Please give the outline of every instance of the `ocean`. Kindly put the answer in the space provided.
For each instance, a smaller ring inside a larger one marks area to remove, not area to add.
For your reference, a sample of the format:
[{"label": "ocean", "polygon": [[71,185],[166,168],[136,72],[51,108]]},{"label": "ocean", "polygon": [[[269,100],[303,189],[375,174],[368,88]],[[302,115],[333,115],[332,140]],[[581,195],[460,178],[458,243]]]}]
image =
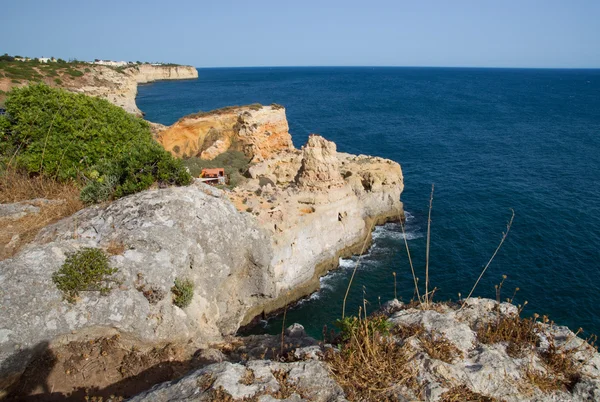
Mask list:
[{"label": "ocean", "polygon": [[[498,244],[514,209],[515,220],[504,244],[474,292],[475,296],[496,298],[495,286],[507,275],[502,287],[501,299],[511,298],[517,287],[514,303],[525,305],[523,314],[546,314],[557,323],[575,330],[581,327],[588,333],[600,334],[600,150],[600,70],[425,68],[316,67],[312,68],[235,68],[199,69],[198,81],[165,81],[139,86],[137,104],[149,120],[169,125],[185,115],[231,105],[279,103],[285,106],[294,145],[302,147],[310,133],[317,133],[337,143],[338,151],[387,157],[401,164],[406,184],[402,197],[407,215],[406,236],[421,286],[424,282],[427,218],[431,185],[435,184],[431,227],[430,284],[436,288],[435,301],[453,300],[468,293]],[[355,313],[366,298],[369,312],[396,295],[406,302],[413,298],[413,284],[402,233],[398,224],[389,224],[375,229],[373,246],[361,260],[347,304],[348,313]],[[340,268],[321,279],[321,291],[287,309],[286,324],[301,323],[311,335],[321,339],[324,324],[329,330],[341,315],[343,298],[356,258],[340,260]],[[280,333],[282,316],[264,322],[252,332]]]}]

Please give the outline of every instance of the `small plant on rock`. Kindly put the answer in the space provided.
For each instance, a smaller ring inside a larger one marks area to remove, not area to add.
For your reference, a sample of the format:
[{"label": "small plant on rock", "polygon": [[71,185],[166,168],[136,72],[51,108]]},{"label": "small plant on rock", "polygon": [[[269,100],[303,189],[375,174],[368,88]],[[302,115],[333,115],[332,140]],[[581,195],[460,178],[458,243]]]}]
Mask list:
[{"label": "small plant on rock", "polygon": [[193,293],[194,285],[190,279],[186,279],[176,278],[174,286],[170,289],[173,294],[173,304],[181,308],[184,308],[190,305],[193,297]]},{"label": "small plant on rock", "polygon": [[65,262],[58,271],[52,275],[52,279],[59,290],[63,293],[64,299],[71,303],[76,301],[81,291],[99,291],[103,296],[110,292],[112,283],[117,281],[112,277],[119,269],[110,267],[107,256],[100,249],[94,248],[84,248],[76,252],[68,254]]}]

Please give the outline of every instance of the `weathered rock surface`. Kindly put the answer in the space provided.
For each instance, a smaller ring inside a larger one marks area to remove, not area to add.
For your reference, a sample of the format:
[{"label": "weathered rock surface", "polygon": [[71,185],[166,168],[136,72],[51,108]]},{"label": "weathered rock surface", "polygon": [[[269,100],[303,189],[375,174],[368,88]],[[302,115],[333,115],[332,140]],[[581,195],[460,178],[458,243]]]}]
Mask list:
[{"label": "weathered rock surface", "polygon": [[337,153],[335,144],[317,135],[312,135],[304,149],[284,152],[255,165],[250,168],[251,179],[228,194],[240,211],[248,211],[256,216],[259,225],[270,233],[271,246],[274,252],[271,265],[274,269],[278,300],[249,311],[248,320],[261,313],[267,313],[285,305],[285,300],[293,300],[319,289],[319,278],[329,269],[337,267],[340,256],[360,253],[368,240],[372,226],[390,220],[402,220],[403,210],[400,195],[403,189],[403,178],[400,166],[393,161],[377,158]]},{"label": "weathered rock surface", "polygon": [[[272,257],[267,234],[258,227],[250,216],[238,213],[219,191],[201,184],[191,186],[143,192],[117,201],[105,207],[91,207],[44,229],[33,243],[24,248],[16,257],[0,262],[0,378],[7,379],[21,371],[37,346],[52,341],[73,340],[90,333],[97,337],[114,330],[132,337],[142,344],[164,341],[174,342],[195,339],[199,344],[221,339],[221,335],[235,333],[247,310],[263,299],[274,295],[273,271],[269,264]],[[120,270],[117,275],[122,284],[105,297],[96,292],[83,292],[76,305],[64,301],[51,278],[65,260],[67,253],[85,247],[105,248],[114,243],[124,245],[123,254],[110,257],[110,264]],[[193,303],[183,310],[172,304],[170,290],[176,277],[189,278],[195,284]],[[147,298],[144,293],[161,294],[162,298]]]},{"label": "weathered rock surface", "polygon": [[[402,372],[403,367],[398,367],[399,376],[412,375],[415,382],[410,389],[402,385],[390,383],[388,396],[395,400],[417,400],[432,401],[455,400],[550,401],[591,401],[600,398],[600,356],[596,350],[565,327],[539,323],[536,334],[540,344],[524,350],[523,355],[510,356],[505,343],[484,344],[475,334],[478,327],[502,317],[517,315],[517,307],[487,299],[468,299],[463,310],[457,305],[436,304],[433,309],[410,308],[396,301],[385,304],[383,311],[389,311],[393,337],[398,345],[406,349],[411,357],[407,364],[415,369]],[[302,361],[287,363],[258,359],[254,353],[248,361],[213,364],[188,374],[180,380],[161,384],[133,398],[135,402],[147,401],[188,400],[207,401],[252,398],[259,401],[285,400],[292,401],[345,401],[346,394],[338,383],[325,355],[325,346],[299,346],[293,355]],[[552,378],[562,373],[553,373],[541,358],[550,346],[549,339],[557,350],[571,360],[578,373],[570,389],[558,386],[554,389],[540,388],[540,384],[553,387]],[[424,339],[435,339],[438,344],[433,350],[424,346]],[[291,337],[296,330],[303,342],[300,326],[294,325],[286,331]],[[270,348],[268,336],[264,336],[262,347]],[[443,349],[454,348],[451,355],[444,356]],[[413,336],[401,328],[416,328]],[[538,373],[538,379],[531,376],[532,371]],[[260,344],[259,336],[253,342]],[[452,394],[457,388],[463,391]]]},{"label": "weathered rock surface", "polygon": [[6,204],[0,204],[0,221],[4,219],[9,220],[17,220],[32,214],[38,214],[40,211],[40,207],[48,205],[54,205],[64,203],[64,200],[52,200],[39,198],[26,201]]},{"label": "weathered rock surface", "polygon": [[159,133],[156,137],[163,147],[178,157],[189,157],[194,156],[210,160],[229,149],[243,152],[249,157],[259,161],[272,156],[280,151],[293,149],[293,146],[284,109],[276,106],[267,106],[251,105],[242,107],[231,107],[220,109],[210,112],[187,116]]},{"label": "weathered rock surface", "polygon": [[[464,309],[440,305],[437,310],[406,309],[392,314],[389,320],[394,326],[401,327],[421,325],[429,336],[438,339],[443,338],[456,348],[452,361],[443,361],[429,356],[417,334],[405,340],[416,352],[413,362],[418,371],[418,380],[422,387],[425,399],[429,401],[439,401],[443,393],[453,387],[463,385],[475,393],[505,401],[582,401],[597,400],[600,396],[600,356],[597,351],[567,328],[553,325],[540,323],[538,334],[540,346],[526,350],[522,356],[511,356],[507,351],[507,343],[484,344],[478,339],[475,328],[497,319],[498,315],[507,316],[517,314],[517,307],[508,303],[499,304],[490,299],[468,299]],[[554,375],[539,357],[550,347],[547,341],[551,335],[555,345],[559,351],[577,350],[573,355],[573,362],[579,371],[580,375],[572,390],[564,390],[542,391],[527,373],[538,372],[543,378],[552,379]]]},{"label": "weathered rock surface", "polygon": [[330,375],[325,363],[314,360],[286,363],[282,363],[265,360],[255,360],[244,363],[230,363],[226,362],[212,365],[196,371],[177,381],[160,385],[129,400],[133,402],[158,401],[214,401],[227,395],[236,400],[253,397],[262,402],[281,401],[298,402],[302,401],[325,402],[339,402],[346,401],[343,391]]}]

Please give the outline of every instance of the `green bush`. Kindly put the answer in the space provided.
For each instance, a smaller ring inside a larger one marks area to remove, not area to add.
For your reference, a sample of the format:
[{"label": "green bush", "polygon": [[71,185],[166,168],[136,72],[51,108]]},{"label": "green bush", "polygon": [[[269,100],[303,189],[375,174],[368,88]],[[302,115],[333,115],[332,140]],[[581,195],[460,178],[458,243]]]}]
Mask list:
[{"label": "green bush", "polygon": [[62,80],[59,78],[55,78],[54,81],[57,85],[62,85]]},{"label": "green bush", "polygon": [[336,321],[335,324],[340,330],[341,339],[344,341],[348,341],[354,336],[362,330],[365,330],[371,336],[376,333],[380,335],[389,335],[392,324],[387,321],[387,317],[381,315],[379,316],[373,316],[363,320],[354,316],[345,317]]},{"label": "green bush", "polygon": [[80,77],[84,75],[84,73],[78,70],[70,69],[70,68],[66,70],[67,74],[68,74],[74,77]]},{"label": "green bush", "polygon": [[194,286],[193,282],[189,279],[184,279],[176,278],[174,286],[170,289],[173,294],[173,304],[181,308],[184,308],[190,305],[193,297],[193,292]]},{"label": "green bush", "polygon": [[63,180],[74,179],[84,180],[87,186],[81,197],[91,203],[99,201],[108,195],[118,197],[146,189],[156,181],[167,184],[187,185],[192,180],[180,161],[176,160],[153,139],[147,122],[130,114],[104,100],[40,84],[11,90],[6,100],[9,128],[0,133],[2,155],[11,155],[18,150],[15,159],[16,165],[32,174],[43,174]]},{"label": "green bush", "polygon": [[64,299],[71,303],[75,302],[81,291],[99,291],[103,296],[110,292],[112,283],[117,281],[112,277],[119,269],[109,267],[108,259],[102,250],[95,248],[84,248],[76,252],[68,254],[65,262],[58,271],[52,275],[52,279],[56,286],[63,294]]}]

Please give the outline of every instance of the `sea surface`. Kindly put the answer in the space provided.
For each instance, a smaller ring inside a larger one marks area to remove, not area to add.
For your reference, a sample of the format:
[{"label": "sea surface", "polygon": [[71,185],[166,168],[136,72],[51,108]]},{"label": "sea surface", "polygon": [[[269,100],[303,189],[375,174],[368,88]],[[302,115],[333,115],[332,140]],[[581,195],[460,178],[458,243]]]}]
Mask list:
[{"label": "sea surface", "polygon": [[[431,229],[430,286],[437,288],[435,300],[454,300],[468,293],[497,246],[514,209],[514,223],[503,246],[478,285],[473,295],[496,298],[495,287],[506,274],[501,293],[502,300],[514,296],[515,304],[526,304],[524,314],[547,314],[558,323],[600,335],[600,70],[473,69],[447,68],[243,68],[199,69],[198,81],[166,81],[140,86],[137,103],[148,120],[169,125],[185,115],[231,105],[256,103],[285,105],[294,145],[301,147],[312,132],[336,142],[339,151],[381,156],[401,163],[406,184],[402,197],[407,213],[406,234],[419,282],[423,289],[428,209],[431,185],[435,184]],[[365,298],[369,312],[396,295],[406,302],[413,298],[414,288],[402,232],[396,223],[376,228],[373,247],[362,257],[347,304],[348,313],[355,314]],[[342,311],[342,300],[357,258],[340,260],[340,268],[321,279],[321,291],[287,309],[285,325],[298,322],[319,339],[325,324],[330,330]],[[265,322],[253,331],[278,333],[283,325],[281,315]]]}]

